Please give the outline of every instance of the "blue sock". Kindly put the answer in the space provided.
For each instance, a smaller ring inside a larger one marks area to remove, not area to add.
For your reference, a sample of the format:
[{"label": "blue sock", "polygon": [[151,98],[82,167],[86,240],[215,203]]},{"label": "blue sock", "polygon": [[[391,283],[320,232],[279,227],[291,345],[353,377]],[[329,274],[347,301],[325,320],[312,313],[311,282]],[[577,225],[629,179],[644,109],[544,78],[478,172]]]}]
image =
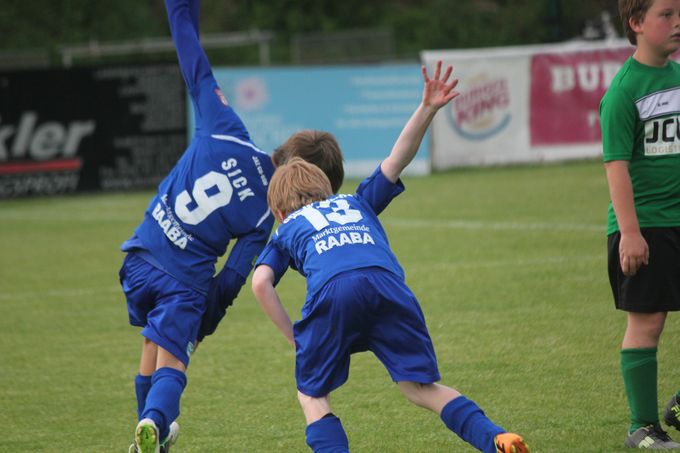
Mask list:
[{"label": "blue sock", "polygon": [[452,400],[446,404],[441,413],[440,417],[447,427],[465,441],[469,443],[484,453],[496,453],[496,448],[494,445],[494,439],[496,435],[506,432],[505,430],[494,424],[474,402],[462,396]]},{"label": "blue sock", "polygon": [[169,424],[179,416],[180,402],[181,395],[186,385],[187,379],[185,373],[175,369],[166,367],[156,370],[152,376],[152,384],[147,396],[145,408],[141,418],[150,418],[155,422],[160,432],[160,441],[162,442],[167,436],[169,432]]},{"label": "blue sock", "polygon": [[147,395],[151,387],[151,376],[145,376],[138,374],[135,377],[135,387],[137,402],[137,408],[138,420],[141,420],[141,416],[144,411]]},{"label": "blue sock", "polygon": [[349,453],[348,439],[341,423],[340,419],[333,415],[330,415],[308,425],[306,429],[306,441],[314,453]]}]

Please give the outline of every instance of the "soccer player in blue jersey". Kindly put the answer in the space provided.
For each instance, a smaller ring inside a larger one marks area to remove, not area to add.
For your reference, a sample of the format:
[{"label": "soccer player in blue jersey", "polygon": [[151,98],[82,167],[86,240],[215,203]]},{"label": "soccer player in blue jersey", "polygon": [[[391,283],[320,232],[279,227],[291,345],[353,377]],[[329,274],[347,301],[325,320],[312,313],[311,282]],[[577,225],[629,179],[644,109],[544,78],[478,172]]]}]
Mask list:
[{"label": "soccer player in blue jersey", "polygon": [[[447,427],[479,450],[488,453],[525,453],[529,450],[522,438],[501,428],[490,421],[476,404],[453,389],[436,383],[440,378],[434,351],[421,309],[415,297],[405,284],[404,272],[390,249],[386,235],[377,216],[404,188],[399,178],[402,171],[412,160],[435,113],[455,97],[457,80],[448,81],[453,69],[449,66],[441,78],[440,61],[431,80],[423,67],[424,86],[422,102],[405,126],[390,154],[369,177],[360,184],[355,195],[334,195],[329,180],[319,168],[295,157],[277,168],[269,187],[268,202],[280,225],[257,261],[252,283],[254,294],[267,315],[296,349],[296,378],[299,401],[307,421],[306,442],[315,453],[349,453],[348,440],[339,418],[332,414],[328,395],[347,381],[351,353],[371,350],[384,365],[407,399],[438,414]],[[302,311],[302,319],[293,325],[276,292],[275,286],[289,266],[299,271],[307,279],[307,296]]]},{"label": "soccer player in blue jersey", "polygon": [[[127,301],[130,323],[141,328],[144,339],[139,371],[135,379],[138,417],[134,443],[129,450],[144,453],[165,452],[176,439],[178,427],[174,420],[179,416],[180,398],[187,381],[185,372],[201,329],[203,335],[210,333],[210,329],[201,328],[208,293],[221,302],[222,314],[240,290],[252,268],[252,264],[265,245],[274,222],[266,201],[267,188],[274,169],[272,159],[253,144],[243,123],[227,102],[216,82],[206,56],[200,44],[198,26],[199,4],[197,0],[166,0],[167,14],[182,73],[194,107],[196,128],[194,138],[171,172],[160,184],[145,213],[144,218],[131,237],[121,247],[127,254],[120,272],[120,279]],[[223,255],[232,239],[236,241],[222,271],[214,278],[216,258]],[[213,328],[220,316],[212,316]]]}]

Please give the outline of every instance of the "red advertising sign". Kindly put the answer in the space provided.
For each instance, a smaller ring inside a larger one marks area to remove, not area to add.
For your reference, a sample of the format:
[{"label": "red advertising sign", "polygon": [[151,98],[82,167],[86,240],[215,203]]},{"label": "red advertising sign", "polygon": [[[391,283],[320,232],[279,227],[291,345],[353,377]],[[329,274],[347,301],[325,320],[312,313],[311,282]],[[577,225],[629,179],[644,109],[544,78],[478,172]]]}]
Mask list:
[{"label": "red advertising sign", "polygon": [[599,103],[614,76],[624,62],[635,50],[631,47],[559,53],[534,54],[531,61],[530,116],[530,141],[532,146],[585,144],[599,142],[601,138],[599,122]]}]

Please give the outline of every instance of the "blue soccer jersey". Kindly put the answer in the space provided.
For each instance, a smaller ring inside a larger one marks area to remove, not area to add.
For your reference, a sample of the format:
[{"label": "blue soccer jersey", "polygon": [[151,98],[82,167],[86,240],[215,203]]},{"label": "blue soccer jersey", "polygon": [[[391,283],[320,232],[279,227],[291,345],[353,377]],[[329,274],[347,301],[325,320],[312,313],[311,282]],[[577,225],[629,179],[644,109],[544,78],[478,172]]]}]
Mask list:
[{"label": "blue soccer jersey", "polygon": [[390,249],[387,237],[377,217],[393,198],[404,190],[402,182],[392,183],[386,179],[379,168],[360,184],[355,195],[340,194],[306,206],[290,214],[278,228],[255,265],[265,264],[272,268],[277,282],[290,265],[297,270],[307,279],[307,300],[311,300],[318,291],[334,276],[346,271],[371,267],[379,267],[396,274],[400,279],[404,280],[404,273],[395,256]]},{"label": "blue soccer jersey", "polygon": [[224,254],[230,241],[237,238],[226,264],[245,278],[252,268],[253,262],[266,243],[274,220],[267,206],[266,196],[269,181],[274,169],[270,156],[262,152],[253,144],[243,123],[227,102],[217,84],[206,56],[199,42],[198,21],[198,2],[166,0],[171,33],[176,47],[181,70],[194,107],[196,128],[194,138],[176,165],[159,186],[157,194],[151,201],[145,213],[144,219],[130,239],[123,244],[122,251],[144,250],[142,256],[186,284],[202,292],[207,292],[218,257]]}]

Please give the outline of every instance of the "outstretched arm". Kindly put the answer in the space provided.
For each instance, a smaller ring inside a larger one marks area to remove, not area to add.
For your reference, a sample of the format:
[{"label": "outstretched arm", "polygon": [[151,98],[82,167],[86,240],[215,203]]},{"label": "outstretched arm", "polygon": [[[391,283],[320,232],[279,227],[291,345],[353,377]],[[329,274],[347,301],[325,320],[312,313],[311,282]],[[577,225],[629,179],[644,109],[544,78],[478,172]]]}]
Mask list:
[{"label": "outstretched arm", "polygon": [[293,334],[293,327],[289,316],[282,305],[274,287],[275,277],[273,269],[266,265],[259,265],[253,274],[252,283],[253,292],[260,305],[265,313],[283,334],[291,345],[295,346]]},{"label": "outstretched arm", "polygon": [[200,44],[199,35],[198,19],[200,6],[199,0],[165,0],[170,29],[180,64],[180,68],[187,86],[190,90],[203,79],[212,76],[212,71],[206,55]]},{"label": "outstretched arm", "polygon": [[459,80],[454,78],[450,83],[447,83],[452,71],[452,66],[448,66],[442,78],[440,79],[442,62],[438,61],[435,68],[434,78],[430,79],[424,66],[422,68],[424,84],[422,101],[403,129],[390,154],[381,164],[381,170],[385,177],[393,183],[397,181],[402,171],[413,159],[419,148],[426,131],[430,124],[436,112],[460,93],[454,90]]}]

